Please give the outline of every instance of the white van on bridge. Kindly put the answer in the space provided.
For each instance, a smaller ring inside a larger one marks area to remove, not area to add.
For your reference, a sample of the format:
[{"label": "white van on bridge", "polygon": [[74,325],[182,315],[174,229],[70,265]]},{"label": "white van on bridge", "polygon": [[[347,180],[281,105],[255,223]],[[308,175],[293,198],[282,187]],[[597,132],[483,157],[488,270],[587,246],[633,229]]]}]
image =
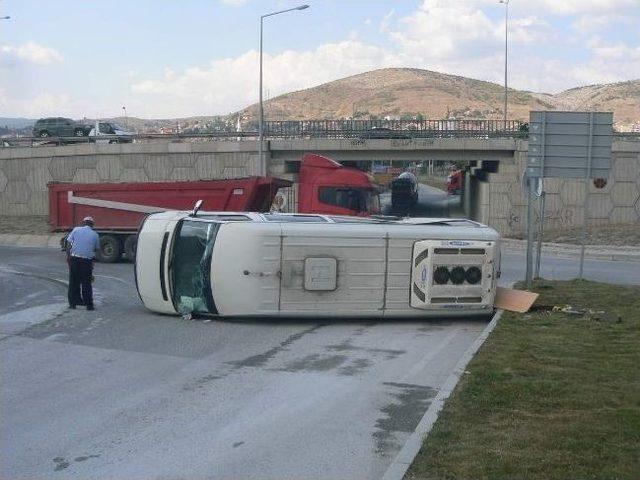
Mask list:
[{"label": "white van on bridge", "polygon": [[209,315],[225,317],[360,317],[387,318],[491,315],[500,269],[500,240],[497,231],[470,220],[415,218],[395,219],[296,214],[272,214],[213,212],[197,212],[197,207],[193,213],[172,211],[154,214],[147,217],[140,229],[135,269],[136,283],[141,300],[148,309],[159,313],[189,315]]}]

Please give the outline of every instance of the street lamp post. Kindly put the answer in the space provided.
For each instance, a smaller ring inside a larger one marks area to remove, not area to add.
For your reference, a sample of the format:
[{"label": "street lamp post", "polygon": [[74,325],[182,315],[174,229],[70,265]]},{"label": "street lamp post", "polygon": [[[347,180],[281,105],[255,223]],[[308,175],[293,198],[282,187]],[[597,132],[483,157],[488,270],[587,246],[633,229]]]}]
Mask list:
[{"label": "street lamp post", "polygon": [[125,128],[127,128],[128,130],[128,126],[127,115],[126,108],[127,107],[123,106],[122,109],[124,113],[124,118]]},{"label": "street lamp post", "polygon": [[[262,15],[260,18],[260,28],[259,51],[259,160],[262,168],[264,164],[263,151],[264,125],[263,93],[263,23],[265,18],[296,10],[303,10],[308,8],[310,6],[305,4],[295,7]],[[263,174],[267,174],[266,170]]]},{"label": "street lamp post", "polygon": [[506,130],[507,122],[507,97],[508,93],[507,86],[507,79],[508,51],[508,14],[509,0],[499,0],[499,3],[505,4],[505,43],[504,66],[504,127]]}]

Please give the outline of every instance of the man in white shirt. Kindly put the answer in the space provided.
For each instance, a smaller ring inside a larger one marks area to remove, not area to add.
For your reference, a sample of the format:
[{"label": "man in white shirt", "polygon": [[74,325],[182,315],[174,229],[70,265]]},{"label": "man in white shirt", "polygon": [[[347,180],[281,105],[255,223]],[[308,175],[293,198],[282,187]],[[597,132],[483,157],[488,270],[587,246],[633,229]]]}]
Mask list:
[{"label": "man in white shirt", "polygon": [[67,238],[67,251],[69,255],[69,276],[68,297],[69,307],[74,310],[78,304],[84,304],[88,310],[94,310],[92,286],[92,280],[93,262],[95,257],[95,253],[100,247],[99,237],[93,228],[95,220],[91,217],[85,217],[83,220],[84,226],[74,228]]}]

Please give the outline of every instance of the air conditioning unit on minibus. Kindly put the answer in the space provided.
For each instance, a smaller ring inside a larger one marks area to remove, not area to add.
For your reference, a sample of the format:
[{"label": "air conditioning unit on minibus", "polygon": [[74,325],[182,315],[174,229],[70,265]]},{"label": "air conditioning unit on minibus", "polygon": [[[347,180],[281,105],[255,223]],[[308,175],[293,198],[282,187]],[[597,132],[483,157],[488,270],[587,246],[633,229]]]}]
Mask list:
[{"label": "air conditioning unit on minibus", "polygon": [[421,309],[480,307],[492,308],[495,295],[499,264],[499,246],[496,242],[451,240],[425,240],[414,243],[412,261],[411,307]]}]

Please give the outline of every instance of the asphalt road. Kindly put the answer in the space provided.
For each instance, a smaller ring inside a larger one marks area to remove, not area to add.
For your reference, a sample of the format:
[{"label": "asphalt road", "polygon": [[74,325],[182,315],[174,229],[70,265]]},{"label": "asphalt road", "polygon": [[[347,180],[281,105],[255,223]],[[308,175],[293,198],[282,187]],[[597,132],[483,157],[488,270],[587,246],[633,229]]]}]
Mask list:
[{"label": "asphalt road", "polygon": [[[0,478],[37,478],[58,476],[66,478],[283,478],[354,479],[379,478],[419,421],[461,355],[487,324],[479,320],[375,322],[357,321],[188,321],[147,312],[136,297],[131,264],[99,264],[96,269],[96,312],[66,310],[66,266],[62,254],[52,249],[0,247],[0,363],[1,367]],[[640,281],[639,264],[589,261],[586,274],[598,279],[605,272]],[[506,252],[503,257],[504,283],[521,275],[521,259]],[[549,258],[542,270],[561,277],[570,273],[575,261]]]},{"label": "asphalt road", "polygon": [[445,192],[437,188],[424,184],[419,184],[418,189],[418,203],[408,211],[398,212],[394,211],[391,205],[391,193],[387,192],[380,195],[382,213],[386,215],[408,215],[414,217],[458,217],[462,215],[461,195],[449,195]]},{"label": "asphalt road", "polygon": [[66,310],[65,287],[66,266],[62,254],[52,249],[0,247],[0,288],[4,293],[0,300],[0,356],[2,373],[0,435],[2,445],[1,478],[34,478],[57,474],[67,478],[355,478],[380,478],[463,353],[487,324],[479,320],[378,322],[256,321],[188,321],[147,312],[136,297],[131,264],[99,264],[96,269],[96,312]]}]

